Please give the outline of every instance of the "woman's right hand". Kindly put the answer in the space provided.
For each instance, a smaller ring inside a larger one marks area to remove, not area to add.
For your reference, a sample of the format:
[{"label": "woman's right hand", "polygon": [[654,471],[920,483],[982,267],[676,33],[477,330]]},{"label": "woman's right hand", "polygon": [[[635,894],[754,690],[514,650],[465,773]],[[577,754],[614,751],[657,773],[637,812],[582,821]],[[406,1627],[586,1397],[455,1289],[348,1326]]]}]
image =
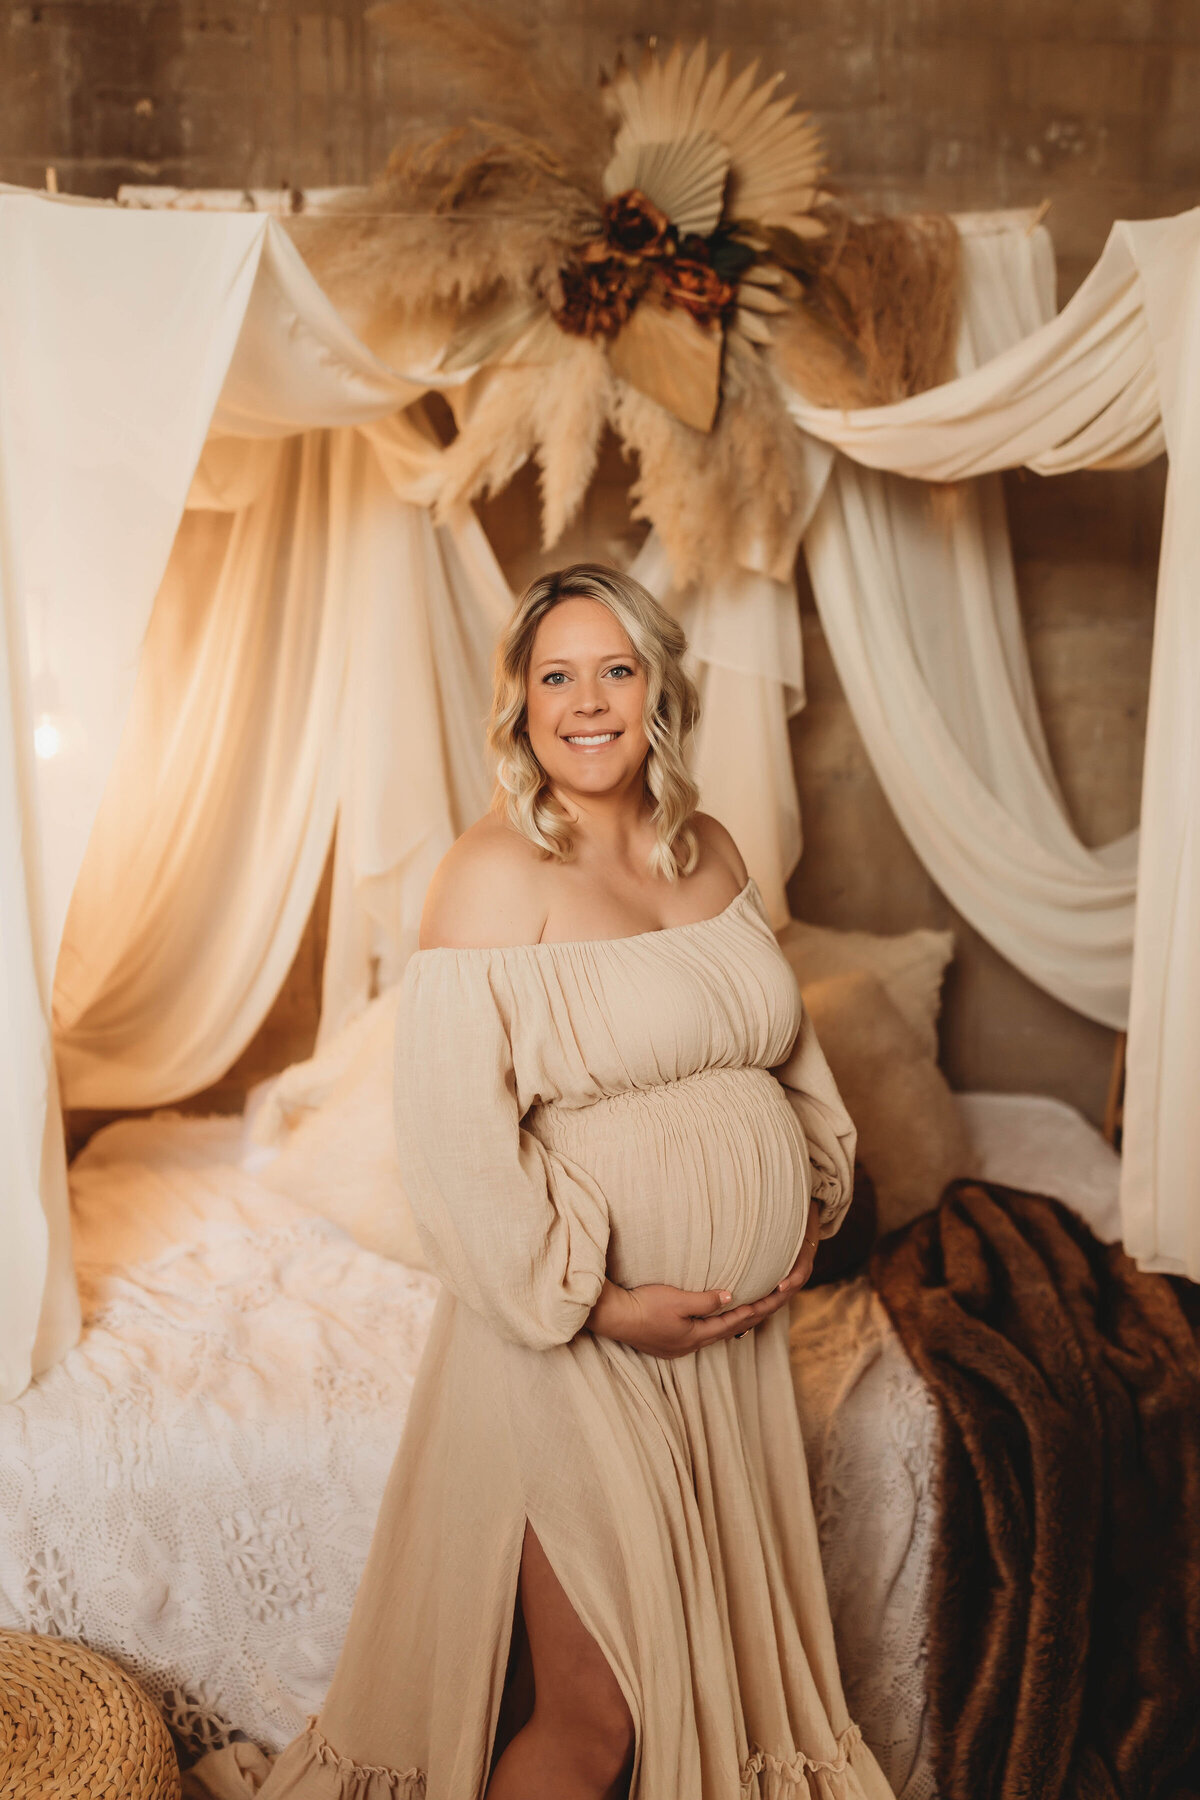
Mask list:
[{"label": "woman's right hand", "polygon": [[776,1290],[757,1301],[728,1309],[731,1293],[721,1290],[693,1292],[662,1284],[649,1284],[626,1290],[607,1279],[586,1326],[596,1335],[622,1342],[643,1353],[667,1359],[682,1357],[708,1344],[742,1334],[788,1303],[789,1294]]}]

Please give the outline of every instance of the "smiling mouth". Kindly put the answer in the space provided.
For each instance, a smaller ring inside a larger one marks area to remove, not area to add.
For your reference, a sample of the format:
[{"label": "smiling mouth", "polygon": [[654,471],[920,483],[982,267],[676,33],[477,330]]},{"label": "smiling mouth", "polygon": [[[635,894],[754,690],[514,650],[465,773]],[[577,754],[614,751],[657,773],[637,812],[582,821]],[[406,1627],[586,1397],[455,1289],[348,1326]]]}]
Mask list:
[{"label": "smiling mouth", "polygon": [[589,734],[574,734],[566,736],[563,740],[574,746],[588,748],[597,747],[610,743],[622,734],[618,731],[610,731],[605,733]]}]

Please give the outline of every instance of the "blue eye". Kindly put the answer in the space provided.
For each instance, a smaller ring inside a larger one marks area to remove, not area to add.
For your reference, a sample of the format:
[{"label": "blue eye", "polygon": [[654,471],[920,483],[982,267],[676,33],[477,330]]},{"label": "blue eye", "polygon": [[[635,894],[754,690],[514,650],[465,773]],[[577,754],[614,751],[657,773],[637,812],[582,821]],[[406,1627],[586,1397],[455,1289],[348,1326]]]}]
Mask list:
[{"label": "blue eye", "polygon": [[[568,679],[566,672],[553,670],[546,673],[541,679],[541,685],[560,685]],[[614,675],[620,677],[628,677],[634,675],[634,670],[630,665],[620,664],[611,667],[605,671],[606,675]]]}]

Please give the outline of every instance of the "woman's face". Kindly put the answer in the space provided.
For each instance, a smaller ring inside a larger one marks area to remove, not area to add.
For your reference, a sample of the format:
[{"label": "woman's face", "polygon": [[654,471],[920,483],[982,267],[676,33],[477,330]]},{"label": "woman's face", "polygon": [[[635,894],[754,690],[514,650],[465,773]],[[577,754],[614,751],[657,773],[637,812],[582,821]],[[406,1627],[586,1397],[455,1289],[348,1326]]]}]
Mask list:
[{"label": "woman's face", "polygon": [[534,637],[526,685],[528,737],[534,753],[556,790],[601,796],[623,788],[639,773],[650,746],[642,724],[647,680],[624,628],[607,607],[591,598],[571,597],[556,604],[543,618]]}]

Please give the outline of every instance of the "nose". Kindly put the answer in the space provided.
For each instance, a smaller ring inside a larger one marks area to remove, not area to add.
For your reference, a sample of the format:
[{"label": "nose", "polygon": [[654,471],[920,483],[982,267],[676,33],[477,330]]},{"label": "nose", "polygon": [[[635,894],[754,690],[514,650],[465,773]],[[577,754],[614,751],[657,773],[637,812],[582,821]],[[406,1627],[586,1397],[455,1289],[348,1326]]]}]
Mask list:
[{"label": "nose", "polygon": [[585,692],[580,692],[575,709],[576,713],[582,716],[590,717],[607,709],[607,703],[603,694],[599,691]]}]

